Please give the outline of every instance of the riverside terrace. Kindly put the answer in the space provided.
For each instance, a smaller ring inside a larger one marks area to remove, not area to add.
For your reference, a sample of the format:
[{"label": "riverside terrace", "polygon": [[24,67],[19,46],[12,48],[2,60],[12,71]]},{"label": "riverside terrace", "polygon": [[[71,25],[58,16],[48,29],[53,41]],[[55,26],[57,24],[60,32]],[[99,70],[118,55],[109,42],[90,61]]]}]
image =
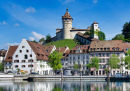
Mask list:
[{"label": "riverside terrace", "polygon": [[[39,73],[37,74],[44,75],[48,75],[53,74],[53,69],[47,64],[48,60],[48,55],[54,51],[62,52],[63,54],[63,58],[61,61],[63,69],[67,69],[74,70],[74,64],[82,65],[81,66],[80,71],[82,71],[82,74],[85,75],[90,75],[88,74],[95,75],[106,75],[105,70],[108,66],[109,60],[111,56],[113,53],[117,55],[119,55],[119,59],[124,58],[127,50],[130,49],[130,43],[124,43],[120,40],[102,41],[97,40],[93,40],[90,45],[80,45],[76,46],[71,50],[67,47],[62,47],[56,48],[55,46],[49,47],[51,46],[42,45],[29,41],[28,41],[25,39],[23,39],[19,45],[14,47],[10,46],[5,57],[4,63],[5,63],[4,71],[6,72],[11,71],[15,72],[22,74],[28,74],[32,72]],[[86,66],[91,60],[91,58],[95,57],[95,56],[102,60],[100,62],[99,64],[100,66],[98,71],[94,72],[94,70],[87,67]],[[130,74],[130,70],[126,69],[125,65],[124,67],[123,65],[121,69],[112,69],[112,75],[116,75],[116,73],[125,73]],[[50,51],[47,50],[50,49]],[[19,72],[18,71],[19,68]],[[46,48],[47,47],[49,48]]]}]

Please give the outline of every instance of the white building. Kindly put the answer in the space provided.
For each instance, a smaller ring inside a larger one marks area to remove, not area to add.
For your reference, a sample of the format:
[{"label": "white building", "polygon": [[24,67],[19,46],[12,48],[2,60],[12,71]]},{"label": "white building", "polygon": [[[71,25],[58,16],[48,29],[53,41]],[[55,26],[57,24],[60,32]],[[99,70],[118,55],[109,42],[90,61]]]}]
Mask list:
[{"label": "white building", "polygon": [[4,71],[5,73],[9,71],[12,71],[13,70],[12,63],[13,58],[12,57],[14,53],[18,47],[19,46],[9,46],[9,47],[6,53],[4,61]]},{"label": "white building", "polygon": [[90,45],[78,45],[80,46],[75,46],[72,50],[68,51],[65,53],[64,52],[64,56],[61,62],[62,62],[63,69],[68,69],[75,70],[74,67],[75,64],[78,64],[80,66],[78,70],[83,72],[83,74],[88,74],[89,70],[87,66],[86,66],[89,62],[89,58],[88,49]]},{"label": "white building", "polygon": [[49,53],[45,50],[43,46],[37,43],[36,43],[29,41],[25,40],[27,39],[22,39],[22,40],[18,47],[13,55],[13,71],[17,71],[19,68],[21,72],[24,72],[28,74],[31,72],[35,72],[41,74],[50,74],[52,70],[52,68],[47,64],[48,58]]}]

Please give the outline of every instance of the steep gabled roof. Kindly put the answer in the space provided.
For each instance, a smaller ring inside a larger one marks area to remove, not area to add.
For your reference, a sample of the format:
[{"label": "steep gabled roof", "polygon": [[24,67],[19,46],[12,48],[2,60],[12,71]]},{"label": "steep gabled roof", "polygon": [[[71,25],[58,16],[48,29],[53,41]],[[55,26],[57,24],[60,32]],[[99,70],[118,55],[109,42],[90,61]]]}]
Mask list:
[{"label": "steep gabled roof", "polygon": [[37,59],[40,60],[48,60],[48,57],[49,53],[47,52],[46,51],[42,45],[40,44],[29,41],[27,41],[30,46],[35,54]]},{"label": "steep gabled roof", "polygon": [[67,47],[60,47],[56,48],[56,51],[60,52],[65,53]]},{"label": "steep gabled roof", "polygon": [[14,53],[18,47],[19,46],[10,46],[6,55],[4,62],[12,62],[12,58]]},{"label": "steep gabled roof", "polygon": [[54,48],[55,45],[43,45],[44,51],[45,49],[47,53],[48,51],[49,55],[51,53],[53,48]]}]

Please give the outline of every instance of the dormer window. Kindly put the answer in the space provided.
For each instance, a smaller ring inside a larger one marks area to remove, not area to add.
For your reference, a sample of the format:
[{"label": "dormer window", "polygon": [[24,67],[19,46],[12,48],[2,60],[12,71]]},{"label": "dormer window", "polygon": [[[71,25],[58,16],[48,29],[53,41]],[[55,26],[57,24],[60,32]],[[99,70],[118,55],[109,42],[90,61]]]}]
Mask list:
[{"label": "dormer window", "polygon": [[95,47],[93,50],[95,51]]},{"label": "dormer window", "polygon": [[115,48],[113,48],[113,51],[115,51]]},{"label": "dormer window", "polygon": [[107,51],[111,50],[109,49],[111,48],[107,48]]},{"label": "dormer window", "polygon": [[92,51],[92,48],[89,50]]},{"label": "dormer window", "polygon": [[97,48],[97,51],[99,51],[99,48]]},{"label": "dormer window", "polygon": [[106,51],[106,48],[104,48],[104,51]]},{"label": "dormer window", "polygon": [[117,51],[119,51],[119,48],[117,48]]},{"label": "dormer window", "polygon": [[101,52],[103,48],[100,48],[100,50]]}]

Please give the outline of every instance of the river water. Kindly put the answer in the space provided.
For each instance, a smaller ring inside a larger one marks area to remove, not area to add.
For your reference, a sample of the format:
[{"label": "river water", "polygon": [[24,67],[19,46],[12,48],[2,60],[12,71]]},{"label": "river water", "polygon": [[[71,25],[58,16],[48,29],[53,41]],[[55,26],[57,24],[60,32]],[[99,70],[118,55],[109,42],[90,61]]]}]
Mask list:
[{"label": "river water", "polygon": [[53,81],[37,82],[29,82],[25,81],[21,82],[3,81],[1,82],[0,83],[0,91],[130,91],[130,82],[112,82],[108,83],[106,82],[98,82],[82,81],[62,81],[64,82],[60,81]]}]

